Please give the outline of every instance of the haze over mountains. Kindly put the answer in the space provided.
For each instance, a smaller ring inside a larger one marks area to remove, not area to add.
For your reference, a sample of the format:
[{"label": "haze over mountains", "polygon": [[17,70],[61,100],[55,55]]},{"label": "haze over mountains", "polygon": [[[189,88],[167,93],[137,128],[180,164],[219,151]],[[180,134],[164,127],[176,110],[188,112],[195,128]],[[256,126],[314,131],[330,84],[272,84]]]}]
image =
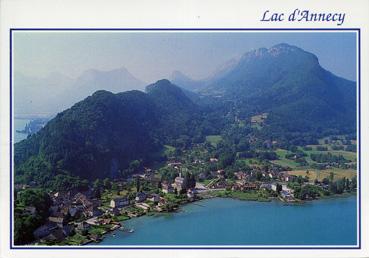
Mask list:
[{"label": "haze over mountains", "polygon": [[[167,80],[161,80],[147,87],[146,92],[132,91],[114,94],[107,91],[98,91],[59,114],[36,134],[15,145],[15,158],[17,174],[25,180],[33,180],[42,167],[44,180],[49,180],[51,175],[67,173],[90,179],[100,177],[113,176],[127,168],[132,160],[139,159],[147,163],[160,160],[160,152],[166,144],[185,147],[190,143],[203,143],[206,135],[226,133],[241,121],[246,125],[245,130],[253,131],[249,125],[251,116],[263,113],[268,113],[264,128],[254,131],[262,140],[277,140],[282,144],[292,142],[297,145],[311,144],[313,140],[327,131],[338,133],[356,133],[356,83],[336,76],[322,68],[316,56],[297,47],[284,44],[279,44],[268,49],[262,48],[246,53],[240,60],[232,63],[209,79],[199,82],[187,78],[178,72],[174,74],[175,79],[186,91]],[[86,92],[87,97],[96,87],[110,87],[114,92],[123,86],[128,87],[140,82],[129,77],[125,70],[101,73],[94,71],[88,72],[77,81]],[[132,81],[130,85],[126,84],[128,76]],[[188,89],[199,93],[187,92]]]},{"label": "haze over mountains", "polygon": [[53,73],[44,78],[37,78],[24,75],[20,73],[15,73],[14,80],[15,100],[14,111],[16,115],[25,115],[29,114],[36,115],[53,115],[71,106],[75,103],[82,100],[96,91],[103,89],[116,93],[135,89],[143,91],[145,87],[146,83],[141,81],[128,72],[124,67],[107,71],[102,71],[94,69],[87,70],[75,79],[73,79],[61,74]]},{"label": "haze over mountains", "polygon": [[205,78],[201,80],[194,80],[189,77],[181,72],[179,71],[175,71],[171,74],[170,81],[182,88],[188,90],[196,92],[198,92],[202,89],[210,85],[215,82],[219,79],[226,76],[238,63],[239,59],[234,58],[234,59],[229,60],[217,68],[212,74]]}]

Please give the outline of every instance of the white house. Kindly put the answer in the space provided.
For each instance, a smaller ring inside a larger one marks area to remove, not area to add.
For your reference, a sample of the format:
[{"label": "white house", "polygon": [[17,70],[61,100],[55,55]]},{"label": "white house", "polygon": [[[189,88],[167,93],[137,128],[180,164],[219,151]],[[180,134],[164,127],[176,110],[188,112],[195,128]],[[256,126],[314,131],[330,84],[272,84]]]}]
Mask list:
[{"label": "white house", "polygon": [[123,197],[125,198],[116,198],[112,199],[110,203],[110,207],[115,208],[119,208],[129,205],[129,201],[128,197]]}]

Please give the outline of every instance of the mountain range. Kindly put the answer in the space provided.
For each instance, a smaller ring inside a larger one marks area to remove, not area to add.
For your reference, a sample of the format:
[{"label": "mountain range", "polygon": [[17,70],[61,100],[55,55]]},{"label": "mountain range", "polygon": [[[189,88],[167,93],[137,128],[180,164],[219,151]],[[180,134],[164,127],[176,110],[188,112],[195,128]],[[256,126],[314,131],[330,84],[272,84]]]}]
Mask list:
[{"label": "mountain range", "polygon": [[[356,133],[356,83],[336,76],[322,68],[316,56],[297,47],[285,44],[279,44],[268,49],[262,48],[248,52],[214,76],[201,82],[196,82],[179,73],[173,75],[181,88],[167,80],[160,80],[146,87],[146,93],[138,91],[129,91],[115,94],[107,91],[98,91],[59,114],[37,133],[15,145],[15,159],[16,173],[20,181],[47,181],[57,173],[68,173],[84,178],[90,179],[116,176],[127,168],[134,159],[147,163],[160,160],[164,145],[168,144],[185,148],[191,143],[203,142],[206,135],[219,134],[232,130],[233,123],[240,120],[249,125],[251,116],[263,113],[268,114],[263,128],[255,131],[255,135],[264,139],[276,139],[280,142],[293,142],[297,144],[311,144],[311,140],[323,135],[327,132],[342,133]],[[106,82],[113,87],[120,87],[121,83],[115,84],[115,78],[123,82],[122,76],[98,75],[103,79],[97,83],[88,83],[97,72],[86,73],[81,80],[88,93]]]},{"label": "mountain range", "polygon": [[339,77],[321,67],[317,58],[314,54],[307,52],[300,48],[286,44],[278,44],[268,49],[262,48],[245,53],[239,60],[235,60],[214,78],[207,80],[195,81],[178,76],[174,79],[183,88],[198,92],[199,94],[227,100],[233,102],[240,116],[246,118],[253,114],[264,112],[271,113],[269,121],[284,127],[300,128],[304,127],[309,131],[311,127],[326,126],[350,127],[354,128],[356,124],[356,83]]}]

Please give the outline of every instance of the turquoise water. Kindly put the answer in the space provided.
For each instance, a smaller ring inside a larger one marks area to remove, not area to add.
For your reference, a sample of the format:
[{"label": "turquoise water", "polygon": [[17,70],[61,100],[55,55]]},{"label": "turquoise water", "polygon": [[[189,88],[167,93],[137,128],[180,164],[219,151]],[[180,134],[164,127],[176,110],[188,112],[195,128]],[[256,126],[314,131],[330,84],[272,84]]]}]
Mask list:
[{"label": "turquoise water", "polygon": [[17,130],[23,130],[25,128],[26,124],[30,122],[30,120],[28,119],[14,119],[14,132],[13,130],[14,138],[14,143],[16,143],[22,140],[27,138],[27,134],[19,133],[15,131]]},{"label": "turquoise water", "polygon": [[144,216],[123,222],[126,228],[135,228],[133,233],[124,232],[119,230],[106,236],[98,245],[356,245],[356,195],[351,197],[316,201],[306,203],[302,205],[286,205],[280,202],[260,203],[218,198],[206,200],[188,205],[182,208],[182,212],[156,216]]}]

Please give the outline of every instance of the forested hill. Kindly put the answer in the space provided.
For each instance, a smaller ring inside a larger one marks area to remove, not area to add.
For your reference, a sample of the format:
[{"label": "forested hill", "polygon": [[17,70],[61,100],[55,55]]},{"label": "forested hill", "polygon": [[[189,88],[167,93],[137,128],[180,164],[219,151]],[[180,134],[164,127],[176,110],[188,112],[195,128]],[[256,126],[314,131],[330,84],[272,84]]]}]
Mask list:
[{"label": "forested hill", "polygon": [[158,116],[160,123],[158,126],[160,128],[162,140],[166,142],[177,139],[181,135],[194,135],[199,123],[201,120],[201,113],[199,107],[190,100],[179,87],[173,85],[167,80],[161,80],[148,86],[147,85],[146,90],[149,98],[156,104],[158,112]]},{"label": "forested hill", "polygon": [[184,95],[181,89],[171,84],[167,81],[160,81],[150,86],[147,94],[139,91],[131,91],[115,94],[105,91],[98,91],[70,108],[59,114],[37,133],[15,145],[15,157],[16,171],[18,178],[28,182],[33,181],[46,182],[54,175],[62,173],[79,176],[86,179],[121,176],[133,160],[142,160],[142,164],[157,159],[165,141],[172,141],[182,134],[187,134],[194,129],[190,126],[193,117],[200,116],[196,106],[191,100]]}]

